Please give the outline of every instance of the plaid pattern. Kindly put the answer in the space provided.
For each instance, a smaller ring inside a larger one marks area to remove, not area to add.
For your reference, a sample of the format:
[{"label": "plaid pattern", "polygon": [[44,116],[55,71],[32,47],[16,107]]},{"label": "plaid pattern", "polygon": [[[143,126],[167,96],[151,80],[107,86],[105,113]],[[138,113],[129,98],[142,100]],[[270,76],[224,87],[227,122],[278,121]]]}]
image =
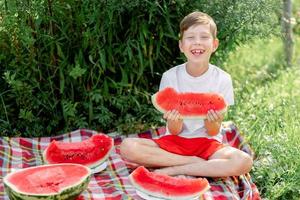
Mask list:
[{"label": "plaid pattern", "polygon": [[[2,180],[4,176],[13,170],[27,167],[40,165],[44,163],[42,156],[42,152],[53,139],[68,142],[76,142],[84,140],[97,133],[96,131],[81,129],[73,132],[58,136],[53,137],[31,138],[12,138],[4,137],[0,138],[0,200],[9,200],[5,193]],[[108,160],[108,167],[103,171],[93,175],[88,187],[78,198],[78,200],[120,200],[129,199],[140,200],[141,198],[136,195],[135,190],[128,180],[128,176],[130,172],[121,158],[119,154],[119,146],[122,140],[126,136],[114,136],[110,135],[114,138],[115,143],[115,147]],[[204,194],[202,199],[211,200],[236,200],[240,199],[247,200],[255,200],[260,199],[258,191],[249,174],[243,175],[244,176],[213,179],[209,178],[211,189]],[[223,142],[240,149],[252,155],[253,154],[249,146],[243,140],[236,126],[232,123],[224,123],[223,134]],[[152,138],[160,136],[164,134],[166,128],[162,127],[154,130],[150,130],[142,133],[130,135],[129,137]]]}]

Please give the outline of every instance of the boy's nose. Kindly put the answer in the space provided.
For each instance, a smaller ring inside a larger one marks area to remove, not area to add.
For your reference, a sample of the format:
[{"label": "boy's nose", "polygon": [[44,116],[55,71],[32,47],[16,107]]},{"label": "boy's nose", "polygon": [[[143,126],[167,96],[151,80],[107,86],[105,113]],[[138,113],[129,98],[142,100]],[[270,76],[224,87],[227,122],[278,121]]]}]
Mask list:
[{"label": "boy's nose", "polygon": [[200,45],[201,43],[201,39],[200,38],[196,38],[195,43],[196,45]]},{"label": "boy's nose", "polygon": [[196,37],[195,40],[195,44],[199,44],[198,45],[202,43],[202,38],[200,37]]}]

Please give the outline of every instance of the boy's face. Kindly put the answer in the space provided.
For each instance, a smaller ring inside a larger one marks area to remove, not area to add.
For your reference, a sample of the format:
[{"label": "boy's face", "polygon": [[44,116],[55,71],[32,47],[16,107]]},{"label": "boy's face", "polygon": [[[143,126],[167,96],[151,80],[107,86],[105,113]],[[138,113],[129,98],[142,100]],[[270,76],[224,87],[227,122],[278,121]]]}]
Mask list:
[{"label": "boy's face", "polygon": [[192,26],[185,31],[184,32],[182,38],[179,42],[179,47],[182,53],[184,53],[189,63],[190,62],[197,63],[202,64],[200,63],[205,64],[209,63],[209,60],[212,53],[217,49],[218,45],[218,40],[213,38],[213,36],[210,29],[210,25],[208,24],[199,24],[201,25],[196,25]]}]

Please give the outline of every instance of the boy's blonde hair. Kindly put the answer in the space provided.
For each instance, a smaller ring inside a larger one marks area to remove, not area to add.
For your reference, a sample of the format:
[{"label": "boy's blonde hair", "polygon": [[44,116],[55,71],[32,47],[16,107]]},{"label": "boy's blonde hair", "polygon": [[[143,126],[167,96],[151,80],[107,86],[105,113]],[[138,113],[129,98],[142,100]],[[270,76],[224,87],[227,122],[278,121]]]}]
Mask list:
[{"label": "boy's blonde hair", "polygon": [[196,12],[193,12],[184,17],[180,24],[180,40],[182,39],[184,32],[185,31],[192,26],[197,25],[204,25],[208,24],[210,25],[210,29],[213,37],[215,40],[217,37],[217,27],[212,17],[211,18],[208,14],[198,11],[194,11]]}]

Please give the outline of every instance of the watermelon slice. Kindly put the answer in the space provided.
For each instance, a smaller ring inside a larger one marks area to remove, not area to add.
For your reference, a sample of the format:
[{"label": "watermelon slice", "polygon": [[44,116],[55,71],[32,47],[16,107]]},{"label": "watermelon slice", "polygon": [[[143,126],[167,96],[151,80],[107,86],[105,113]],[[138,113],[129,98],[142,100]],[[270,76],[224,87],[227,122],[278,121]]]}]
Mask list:
[{"label": "watermelon slice", "polygon": [[133,171],[130,175],[129,178],[134,187],[136,188],[137,194],[146,199],[155,199],[155,198],[159,199],[182,200],[186,200],[197,199],[202,194],[210,188],[208,181],[204,178],[194,178],[196,179],[189,178],[185,178],[173,177],[152,172],[149,172],[145,167],[141,166]]},{"label": "watermelon slice", "polygon": [[6,192],[10,199],[58,199],[62,200],[67,199],[71,199],[77,197],[80,193],[86,189],[90,180],[91,176],[91,170],[87,167],[82,165],[76,164],[55,164],[51,165],[44,165],[22,169],[13,172],[4,177],[3,181],[5,188]]},{"label": "watermelon slice", "polygon": [[226,111],[227,105],[223,97],[216,93],[194,93],[190,92],[184,93],[178,93],[172,88],[168,87],[152,95],[152,102],[155,108],[161,112],[164,113],[171,110],[175,109],[181,114],[182,118],[191,119],[202,119],[206,118],[207,112],[210,110],[214,110],[222,113]]},{"label": "watermelon slice", "polygon": [[76,163],[84,165],[92,169],[92,172],[95,173],[101,171],[106,168],[107,164],[106,160],[111,152],[114,143],[112,138],[104,134],[96,134],[90,138],[81,142],[75,142],[71,143],[65,142],[60,142],[53,140],[48,146],[43,153],[44,160],[49,164],[62,163]]}]

